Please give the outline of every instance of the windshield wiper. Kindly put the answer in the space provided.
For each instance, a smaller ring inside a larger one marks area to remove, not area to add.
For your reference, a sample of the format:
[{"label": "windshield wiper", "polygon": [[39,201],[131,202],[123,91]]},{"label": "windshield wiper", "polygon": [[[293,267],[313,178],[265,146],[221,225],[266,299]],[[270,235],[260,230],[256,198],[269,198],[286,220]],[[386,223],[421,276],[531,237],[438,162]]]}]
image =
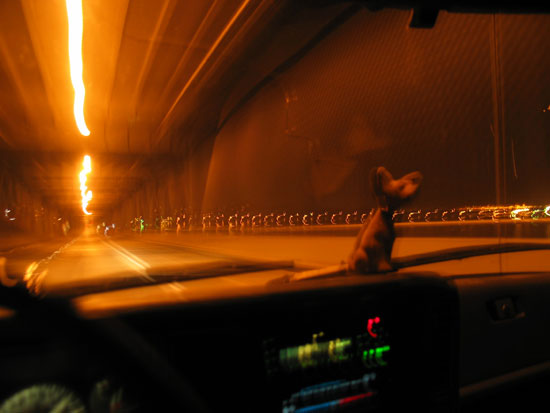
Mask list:
[{"label": "windshield wiper", "polygon": [[[395,271],[404,268],[417,266],[434,263],[473,257],[486,255],[536,250],[550,250],[550,243],[505,243],[487,244],[439,250],[422,254],[417,254],[393,258],[391,263]],[[284,277],[274,280],[275,283],[284,283],[324,278],[348,274],[349,272],[347,263],[342,263],[337,265],[285,275]],[[372,273],[366,275],[379,275],[384,273]]]}]

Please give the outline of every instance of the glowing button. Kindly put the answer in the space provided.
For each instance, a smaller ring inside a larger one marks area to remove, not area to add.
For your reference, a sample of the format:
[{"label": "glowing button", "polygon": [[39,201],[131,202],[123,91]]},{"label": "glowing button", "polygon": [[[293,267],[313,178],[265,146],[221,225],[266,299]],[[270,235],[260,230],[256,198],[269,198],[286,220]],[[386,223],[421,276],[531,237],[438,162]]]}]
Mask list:
[{"label": "glowing button", "polygon": [[368,320],[367,330],[370,335],[375,338],[379,335],[373,331],[373,326],[374,324],[378,324],[380,322],[380,318],[378,317],[376,317],[376,318]]}]

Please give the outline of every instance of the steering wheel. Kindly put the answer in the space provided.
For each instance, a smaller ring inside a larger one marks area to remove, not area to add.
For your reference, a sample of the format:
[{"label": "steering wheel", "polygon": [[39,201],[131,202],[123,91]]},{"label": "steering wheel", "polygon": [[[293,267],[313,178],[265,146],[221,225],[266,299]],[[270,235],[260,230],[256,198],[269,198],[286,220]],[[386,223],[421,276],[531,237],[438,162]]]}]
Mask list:
[{"label": "steering wheel", "polygon": [[126,366],[130,366],[133,370],[137,367],[141,377],[149,378],[153,386],[166,396],[165,402],[172,403],[171,407],[177,411],[209,412],[207,405],[184,375],[167,361],[160,353],[135,330],[121,319],[113,318],[94,320],[83,319],[76,315],[70,301],[66,299],[46,297],[41,298],[31,295],[22,284],[11,287],[0,285],[0,305],[15,311],[17,319],[15,323],[32,321],[30,325],[43,325],[53,337],[58,331],[89,343],[99,342],[110,354],[121,355],[116,359],[125,360]]}]

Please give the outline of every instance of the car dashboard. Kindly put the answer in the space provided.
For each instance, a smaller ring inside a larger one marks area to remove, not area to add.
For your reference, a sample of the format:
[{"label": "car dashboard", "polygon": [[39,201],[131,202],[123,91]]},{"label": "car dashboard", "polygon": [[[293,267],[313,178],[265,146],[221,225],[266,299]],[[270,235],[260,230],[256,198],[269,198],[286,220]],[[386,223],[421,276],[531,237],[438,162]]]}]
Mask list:
[{"label": "car dashboard", "polygon": [[[269,271],[262,289],[235,289],[235,294],[170,301],[146,307],[132,308],[124,294],[137,296],[141,290],[166,288],[161,285],[96,294],[94,300],[105,300],[100,310],[82,297],[71,300],[19,300],[12,315],[2,318],[1,383],[3,401],[27,389],[27,398],[55,392],[70,405],[68,395],[79,401],[71,411],[111,412],[128,411],[228,411],[305,412],[340,411],[395,411],[403,409],[430,411],[474,411],[485,399],[486,391],[536,376],[538,383],[548,383],[548,336],[543,327],[549,320],[548,306],[541,301],[549,289],[546,274],[514,274],[495,276],[442,277],[432,272],[413,272],[371,276],[347,275],[290,283],[282,271]],[[118,299],[120,305],[113,311],[109,303]]]}]

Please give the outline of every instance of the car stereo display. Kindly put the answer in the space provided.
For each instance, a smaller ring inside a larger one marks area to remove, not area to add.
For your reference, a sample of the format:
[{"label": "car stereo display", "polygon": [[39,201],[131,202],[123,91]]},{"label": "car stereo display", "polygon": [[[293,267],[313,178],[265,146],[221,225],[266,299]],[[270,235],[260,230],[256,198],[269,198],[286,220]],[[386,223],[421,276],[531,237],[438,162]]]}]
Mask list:
[{"label": "car stereo display", "polygon": [[375,407],[381,389],[388,380],[391,363],[391,346],[387,323],[383,316],[374,315],[356,326],[335,329],[329,333],[329,329],[308,333],[307,339],[287,339],[275,338],[264,341],[264,358],[267,375],[281,402],[281,411],[285,413],[305,413],[312,412],[365,410],[369,405]]}]

